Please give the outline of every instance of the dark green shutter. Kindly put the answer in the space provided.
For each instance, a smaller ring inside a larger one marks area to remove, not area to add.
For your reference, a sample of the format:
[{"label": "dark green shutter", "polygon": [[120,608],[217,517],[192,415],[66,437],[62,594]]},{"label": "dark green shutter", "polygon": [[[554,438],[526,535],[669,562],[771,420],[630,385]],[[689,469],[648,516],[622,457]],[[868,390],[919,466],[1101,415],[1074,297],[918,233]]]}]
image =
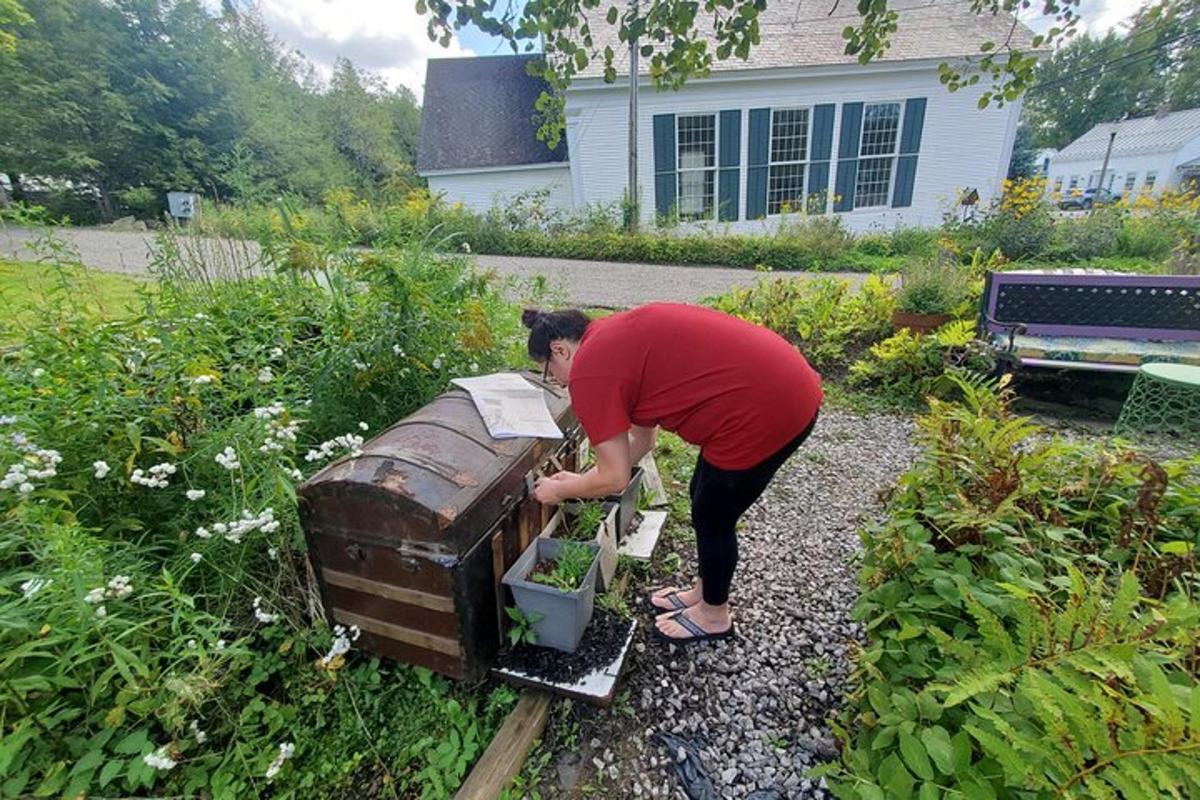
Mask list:
[{"label": "dark green shutter", "polygon": [[854,198],[863,112],[863,102],[842,104],[842,116],[839,140],[838,161],[835,185],[836,201],[834,207],[835,212],[844,212],[854,210]]},{"label": "dark green shutter", "polygon": [[660,114],[653,117],[655,190],[655,204],[656,212],[659,217],[668,217],[673,214],[676,201],[676,141],[675,118],[674,114]]},{"label": "dark green shutter", "polygon": [[725,110],[720,112],[720,124],[719,139],[720,145],[718,195],[718,220],[723,221],[737,221],[739,211],[740,146],[741,110]]},{"label": "dark green shutter", "polygon": [[766,215],[771,113],[769,108],[750,109],[749,115],[746,219],[761,219]]},{"label": "dark green shutter", "polygon": [[905,101],[904,117],[899,150],[900,155],[897,161],[897,170],[892,207],[906,207],[911,206],[915,182],[916,171],[926,105],[926,98],[911,98]]},{"label": "dark green shutter", "polygon": [[833,104],[816,105],[813,110],[812,139],[807,191],[808,195],[807,206],[809,213],[826,213],[827,201],[835,108]]}]

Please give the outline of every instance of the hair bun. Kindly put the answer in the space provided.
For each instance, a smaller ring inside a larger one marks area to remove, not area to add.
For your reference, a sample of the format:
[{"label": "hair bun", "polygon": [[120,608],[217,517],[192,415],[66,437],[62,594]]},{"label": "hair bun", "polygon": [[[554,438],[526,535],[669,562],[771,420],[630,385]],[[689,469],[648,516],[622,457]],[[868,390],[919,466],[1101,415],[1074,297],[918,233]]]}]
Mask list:
[{"label": "hair bun", "polygon": [[536,323],[544,317],[544,313],[536,309],[527,308],[522,311],[521,322],[525,327],[532,329]]}]

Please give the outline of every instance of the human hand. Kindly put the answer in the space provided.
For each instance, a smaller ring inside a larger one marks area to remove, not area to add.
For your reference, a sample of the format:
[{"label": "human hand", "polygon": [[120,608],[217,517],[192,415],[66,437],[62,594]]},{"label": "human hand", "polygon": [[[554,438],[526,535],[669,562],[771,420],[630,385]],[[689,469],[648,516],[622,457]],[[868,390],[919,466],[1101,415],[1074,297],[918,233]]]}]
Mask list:
[{"label": "human hand", "polygon": [[542,477],[535,481],[532,497],[538,502],[544,504],[555,504],[561,501],[563,498],[560,492],[559,482],[553,478]]},{"label": "human hand", "polygon": [[561,481],[580,477],[579,473],[563,470],[552,475],[547,479],[554,481]]}]

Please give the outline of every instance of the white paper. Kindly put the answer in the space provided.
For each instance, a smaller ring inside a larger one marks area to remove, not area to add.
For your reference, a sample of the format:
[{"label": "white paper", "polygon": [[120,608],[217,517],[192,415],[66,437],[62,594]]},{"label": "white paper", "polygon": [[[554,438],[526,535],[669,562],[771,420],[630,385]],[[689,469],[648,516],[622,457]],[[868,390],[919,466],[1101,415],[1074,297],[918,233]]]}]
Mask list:
[{"label": "white paper", "polygon": [[492,437],[498,439],[525,437],[558,439],[564,437],[546,405],[543,390],[516,373],[497,373],[478,377],[452,379],[452,383],[468,391]]}]

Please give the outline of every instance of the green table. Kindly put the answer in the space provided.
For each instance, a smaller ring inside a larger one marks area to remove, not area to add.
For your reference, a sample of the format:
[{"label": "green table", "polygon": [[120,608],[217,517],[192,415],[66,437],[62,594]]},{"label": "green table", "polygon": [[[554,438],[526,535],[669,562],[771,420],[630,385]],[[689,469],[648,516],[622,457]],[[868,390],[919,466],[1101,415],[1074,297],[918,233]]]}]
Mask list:
[{"label": "green table", "polygon": [[1114,433],[1121,436],[1140,433],[1153,433],[1184,436],[1190,438],[1200,438],[1200,367],[1173,363],[1148,363],[1141,366],[1115,426]]}]

